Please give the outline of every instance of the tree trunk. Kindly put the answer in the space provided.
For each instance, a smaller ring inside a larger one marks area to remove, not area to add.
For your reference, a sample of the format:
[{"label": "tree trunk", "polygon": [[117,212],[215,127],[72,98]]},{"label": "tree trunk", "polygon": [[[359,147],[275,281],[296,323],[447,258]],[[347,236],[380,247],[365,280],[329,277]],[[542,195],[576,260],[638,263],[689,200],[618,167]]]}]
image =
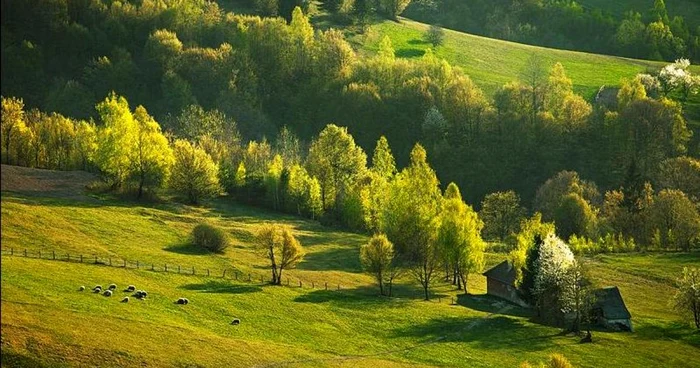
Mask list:
[{"label": "tree trunk", "polygon": [[428,301],[429,299],[429,277],[427,267],[427,266],[424,262],[423,267],[423,284],[425,296],[425,300]]},{"label": "tree trunk", "polygon": [[279,271],[277,275],[277,278],[276,285],[281,285],[282,283],[282,275],[283,269],[280,265]]},{"label": "tree trunk", "polygon": [[143,174],[142,173],[140,179],[139,183],[139,187],[137,196],[137,200],[139,200],[142,198],[143,190],[144,183],[145,179]]},{"label": "tree trunk", "polygon": [[468,274],[466,274],[460,273],[461,276],[465,294],[469,293],[468,292],[467,282],[468,280]]}]

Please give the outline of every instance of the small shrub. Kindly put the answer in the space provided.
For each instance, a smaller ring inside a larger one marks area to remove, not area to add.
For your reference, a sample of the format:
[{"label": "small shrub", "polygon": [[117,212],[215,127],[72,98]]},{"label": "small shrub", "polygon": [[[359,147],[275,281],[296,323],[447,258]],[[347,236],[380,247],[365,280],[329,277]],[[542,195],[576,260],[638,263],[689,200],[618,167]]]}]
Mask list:
[{"label": "small shrub", "polygon": [[430,43],[435,47],[442,45],[444,41],[445,35],[443,28],[437,25],[431,25],[424,35],[425,41]]},{"label": "small shrub", "polygon": [[193,230],[193,238],[195,246],[206,249],[212,252],[221,253],[228,247],[228,239],[224,231],[218,228],[208,224],[198,224]]}]

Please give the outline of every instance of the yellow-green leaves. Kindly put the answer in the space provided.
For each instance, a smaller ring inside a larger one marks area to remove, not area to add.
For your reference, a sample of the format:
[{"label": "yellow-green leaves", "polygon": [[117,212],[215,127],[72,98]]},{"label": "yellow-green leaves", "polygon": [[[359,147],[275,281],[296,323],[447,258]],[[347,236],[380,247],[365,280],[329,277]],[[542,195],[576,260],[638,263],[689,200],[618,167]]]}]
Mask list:
[{"label": "yellow-green leaves", "polygon": [[195,204],[199,203],[202,199],[214,197],[219,194],[221,190],[218,177],[218,165],[214,163],[210,156],[202,149],[193,145],[189,142],[184,140],[176,140],[173,149],[175,159],[175,163],[172,172],[170,183],[170,187],[178,193],[186,197],[188,201]]}]

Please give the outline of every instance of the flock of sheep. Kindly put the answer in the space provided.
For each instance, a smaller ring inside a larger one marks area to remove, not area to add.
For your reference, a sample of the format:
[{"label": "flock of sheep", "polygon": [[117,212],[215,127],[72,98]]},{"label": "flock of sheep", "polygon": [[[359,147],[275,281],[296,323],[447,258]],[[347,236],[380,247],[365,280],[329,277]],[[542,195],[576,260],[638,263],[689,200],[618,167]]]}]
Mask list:
[{"label": "flock of sheep", "polygon": [[[117,284],[110,284],[107,289],[108,290],[103,290],[102,285],[97,285],[92,289],[93,293],[97,294],[102,293],[103,296],[107,297],[111,297],[117,288]],[[131,296],[137,298],[135,299],[143,300],[147,297],[148,293],[143,290],[136,290],[135,286],[129,285],[123,292],[134,292]],[[189,304],[189,300],[186,298],[180,298],[174,303],[177,304],[184,305]],[[128,295],[121,300],[122,304],[129,302],[130,298]],[[234,318],[231,324],[236,325],[240,324],[240,319]],[[83,291],[86,289],[85,286],[80,286],[79,291]]]},{"label": "flock of sheep", "polygon": [[[102,285],[97,285],[92,289],[93,293],[97,294],[101,293],[104,297],[111,297],[117,288],[117,284],[110,284],[106,290],[103,290]],[[136,290],[135,286],[129,285],[123,292],[130,292],[134,293],[131,296],[137,299],[142,300],[146,298],[148,294],[145,290]],[[123,304],[129,302],[130,298],[128,295],[121,300]],[[83,291],[86,289],[85,286],[80,286],[79,291]]]}]

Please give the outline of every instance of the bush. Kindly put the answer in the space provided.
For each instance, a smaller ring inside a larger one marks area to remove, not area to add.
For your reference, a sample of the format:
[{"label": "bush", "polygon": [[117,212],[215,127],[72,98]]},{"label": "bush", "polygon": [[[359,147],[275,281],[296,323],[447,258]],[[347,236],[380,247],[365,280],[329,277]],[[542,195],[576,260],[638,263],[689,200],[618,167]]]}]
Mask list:
[{"label": "bush", "polygon": [[424,35],[424,39],[435,47],[442,45],[444,41],[445,35],[443,28],[437,25],[431,25]]},{"label": "bush", "polygon": [[228,240],[224,231],[218,228],[208,224],[198,224],[193,230],[193,240],[195,246],[206,249],[213,252],[222,253],[228,246]]}]

